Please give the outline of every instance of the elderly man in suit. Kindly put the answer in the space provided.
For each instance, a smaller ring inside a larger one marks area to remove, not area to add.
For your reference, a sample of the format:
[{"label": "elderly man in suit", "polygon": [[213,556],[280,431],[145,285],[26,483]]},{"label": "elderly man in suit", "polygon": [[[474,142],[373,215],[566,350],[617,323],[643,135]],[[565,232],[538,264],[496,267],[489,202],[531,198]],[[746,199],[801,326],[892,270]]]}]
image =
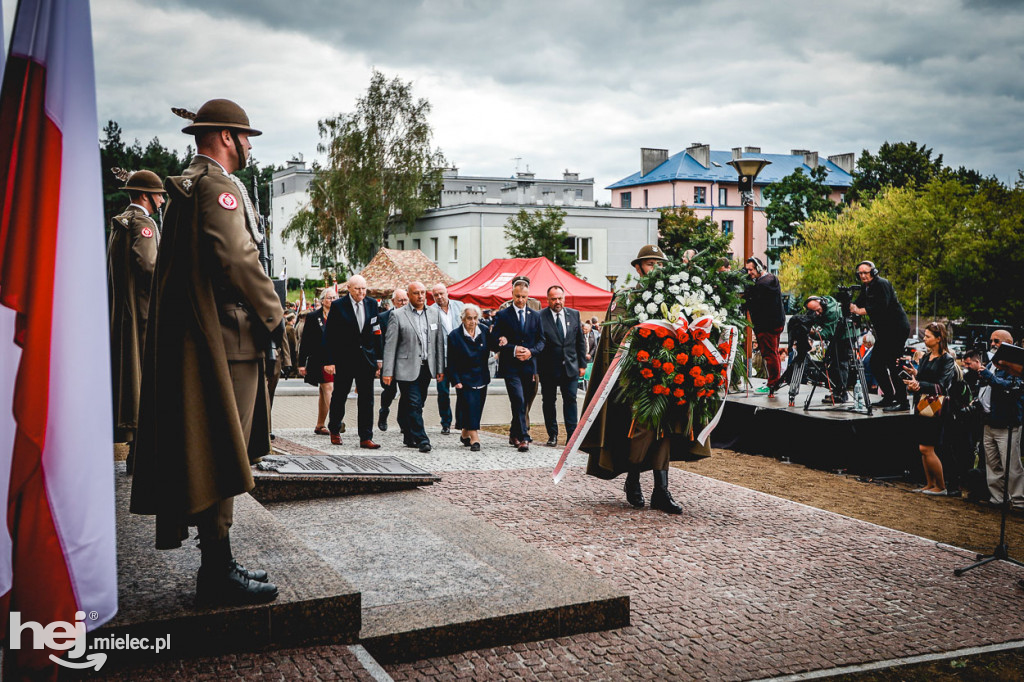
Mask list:
[{"label": "elderly man in suit", "polygon": [[498,378],[504,378],[511,405],[512,419],[510,431],[510,442],[521,452],[528,451],[531,439],[527,425],[527,409],[523,386],[533,381],[533,376],[536,372],[536,355],[545,349],[541,333],[539,313],[530,309],[528,304],[529,294],[529,279],[524,277],[517,277],[513,282],[513,304],[498,313],[490,337],[490,349],[499,353]]},{"label": "elderly man in suit", "polygon": [[398,381],[401,391],[399,406],[399,422],[407,424],[403,442],[408,447],[416,447],[423,453],[430,452],[431,445],[425,431],[422,410],[431,378],[442,381],[445,373],[445,345],[439,311],[426,308],[426,288],[421,282],[411,282],[408,287],[409,304],[394,311],[390,317],[384,347],[384,360],[382,381],[386,387],[394,381]]},{"label": "elderly man in suit", "polygon": [[332,444],[342,445],[340,431],[349,392],[354,381],[358,392],[357,411],[358,434],[361,449],[378,449],[380,445],[373,442],[374,378],[379,375],[382,362],[381,334],[378,315],[379,311],[377,301],[367,297],[367,282],[361,275],[354,275],[348,281],[348,294],[338,300],[332,305],[324,330],[324,343],[325,371],[335,374],[335,388],[331,401],[328,424]]},{"label": "elderly man in suit", "polygon": [[[434,301],[430,308],[438,311],[444,333],[445,344],[451,331],[458,328],[461,324],[461,315],[464,307],[462,302],[449,299],[446,286],[442,283],[436,283],[431,291]],[[453,416],[450,399],[450,382],[446,379],[437,383],[437,400],[443,435],[450,435]]]},{"label": "elderly man in suit", "polygon": [[[390,413],[390,408],[398,391],[398,382],[393,382],[389,385],[384,385],[382,376],[381,378],[382,393],[380,399],[380,407],[378,413],[378,430],[384,432],[388,429],[387,420]],[[409,300],[406,290],[402,288],[395,288],[391,297],[392,308],[380,312],[379,316],[382,338],[386,342],[387,330],[391,315],[397,310],[408,304]],[[406,429],[404,424],[400,419],[399,424],[400,431],[404,434]]]},{"label": "elderly man in suit", "polygon": [[538,356],[538,373],[541,387],[543,415],[548,436],[547,447],[557,446],[558,426],[555,402],[560,391],[562,396],[563,417],[568,438],[574,431],[578,422],[577,395],[580,380],[585,373],[587,364],[587,351],[579,311],[564,306],[565,296],[563,288],[553,284],[547,291],[548,307],[539,313],[544,350]]}]

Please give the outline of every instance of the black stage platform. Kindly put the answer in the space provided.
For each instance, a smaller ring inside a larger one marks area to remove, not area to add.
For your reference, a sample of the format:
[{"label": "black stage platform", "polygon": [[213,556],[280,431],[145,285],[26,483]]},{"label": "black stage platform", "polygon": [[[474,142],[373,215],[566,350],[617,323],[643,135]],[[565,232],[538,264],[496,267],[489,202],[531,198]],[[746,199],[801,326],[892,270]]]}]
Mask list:
[{"label": "black stage platform", "polygon": [[747,453],[783,458],[821,470],[845,470],[849,473],[871,477],[904,476],[908,473],[914,479],[922,477],[921,458],[911,424],[914,417],[909,413],[885,413],[876,407],[872,416],[854,410],[847,405],[834,407],[819,404],[820,389],[816,391],[812,406],[806,411],[802,408],[810,386],[804,386],[797,397],[795,407],[788,407],[788,386],[772,399],[765,394],[739,392],[729,394],[720,422],[712,434],[712,446]]}]

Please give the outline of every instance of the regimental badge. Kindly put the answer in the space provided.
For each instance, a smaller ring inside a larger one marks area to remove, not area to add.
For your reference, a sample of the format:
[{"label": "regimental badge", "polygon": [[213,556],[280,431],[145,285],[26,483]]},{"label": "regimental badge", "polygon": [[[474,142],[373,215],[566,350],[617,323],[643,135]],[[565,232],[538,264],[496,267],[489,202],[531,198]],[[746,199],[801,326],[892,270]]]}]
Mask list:
[{"label": "regimental badge", "polygon": [[230,210],[235,210],[238,204],[237,199],[231,193],[225,192],[220,195],[217,202],[224,208]]},{"label": "regimental badge", "polygon": [[192,184],[192,180],[187,178],[182,181],[182,185],[185,190],[189,190],[191,188]]},{"label": "regimental badge", "polygon": [[150,229],[148,226],[141,229],[140,234],[144,237],[148,238],[152,238],[154,234],[151,228]]},{"label": "regimental badge", "polygon": [[123,225],[127,226],[129,225],[129,221],[128,218],[124,217],[120,218],[120,220],[123,224]]}]

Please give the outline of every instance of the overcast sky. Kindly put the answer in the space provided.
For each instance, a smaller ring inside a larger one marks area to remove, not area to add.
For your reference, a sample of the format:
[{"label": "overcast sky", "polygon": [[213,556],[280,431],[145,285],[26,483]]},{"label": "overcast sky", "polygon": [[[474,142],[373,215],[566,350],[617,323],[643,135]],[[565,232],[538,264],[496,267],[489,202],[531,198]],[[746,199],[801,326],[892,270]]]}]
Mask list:
[{"label": "overcast sky", "polygon": [[[719,149],[751,145],[773,154],[803,147],[826,155],[877,149],[883,141],[916,141],[932,147],[951,166],[965,165],[1010,183],[1024,164],[1024,3],[1014,1],[893,0],[838,3],[803,0],[781,2],[548,0],[346,1],[93,0],[92,6],[100,121],[118,120],[129,139],[158,137],[165,145],[183,150],[188,142],[170,106],[196,108],[209,98],[228,97],[240,103],[265,135],[252,141],[259,162],[279,164],[298,153],[315,157],[317,119],[348,111],[367,86],[372,69],[413,82],[415,95],[431,101],[435,142],[464,175],[506,175],[528,168],[542,177],[558,177],[565,169],[595,178],[599,199],[609,197],[603,187],[637,170],[641,146],[668,148],[672,154],[699,140]],[[14,20],[14,0],[2,0],[7,33]]]}]

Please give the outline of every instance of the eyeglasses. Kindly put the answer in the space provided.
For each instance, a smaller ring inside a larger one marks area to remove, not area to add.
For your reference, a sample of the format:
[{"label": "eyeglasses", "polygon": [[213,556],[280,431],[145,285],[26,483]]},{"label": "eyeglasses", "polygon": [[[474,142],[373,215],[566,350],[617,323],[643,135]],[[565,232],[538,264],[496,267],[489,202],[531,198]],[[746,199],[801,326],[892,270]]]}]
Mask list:
[{"label": "eyeglasses", "polygon": [[859,275],[869,275],[870,273],[870,271],[862,271],[858,270],[857,273]]},{"label": "eyeglasses", "polygon": [[992,339],[990,342],[991,345],[1001,345],[1002,341],[999,339]]}]

